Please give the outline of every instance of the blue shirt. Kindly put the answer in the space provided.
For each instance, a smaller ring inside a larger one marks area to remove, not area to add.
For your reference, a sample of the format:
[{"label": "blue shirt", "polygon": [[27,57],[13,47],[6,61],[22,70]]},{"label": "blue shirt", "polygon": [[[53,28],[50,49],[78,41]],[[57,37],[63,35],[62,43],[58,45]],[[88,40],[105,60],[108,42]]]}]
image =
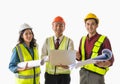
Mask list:
[{"label": "blue shirt", "polygon": [[[17,70],[18,66],[17,65],[20,61],[16,47],[13,49],[13,52],[10,60],[9,67],[10,71],[14,72],[12,73],[17,73],[18,71]],[[34,57],[34,53],[32,48],[28,48],[24,42],[23,44],[27,50],[28,50],[32,57],[33,59]]]}]

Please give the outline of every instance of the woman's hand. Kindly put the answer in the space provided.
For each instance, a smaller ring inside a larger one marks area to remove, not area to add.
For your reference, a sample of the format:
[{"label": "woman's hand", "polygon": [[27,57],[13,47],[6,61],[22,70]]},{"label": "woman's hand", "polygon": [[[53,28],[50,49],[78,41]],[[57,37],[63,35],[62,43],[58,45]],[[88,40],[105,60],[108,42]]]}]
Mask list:
[{"label": "woman's hand", "polygon": [[20,68],[20,67],[16,70],[18,71],[22,71],[30,69],[32,69],[28,67],[28,63],[27,62],[24,68]]}]

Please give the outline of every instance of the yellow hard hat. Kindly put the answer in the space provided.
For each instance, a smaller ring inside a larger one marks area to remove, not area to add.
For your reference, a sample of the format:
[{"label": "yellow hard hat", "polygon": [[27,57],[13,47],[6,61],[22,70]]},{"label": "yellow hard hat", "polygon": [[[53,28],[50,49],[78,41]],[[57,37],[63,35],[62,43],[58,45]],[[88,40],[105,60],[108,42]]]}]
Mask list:
[{"label": "yellow hard hat", "polygon": [[91,13],[89,13],[89,15],[88,13],[84,19],[85,22],[87,19],[96,19],[98,22],[99,24],[99,19],[98,18],[95,14]]}]

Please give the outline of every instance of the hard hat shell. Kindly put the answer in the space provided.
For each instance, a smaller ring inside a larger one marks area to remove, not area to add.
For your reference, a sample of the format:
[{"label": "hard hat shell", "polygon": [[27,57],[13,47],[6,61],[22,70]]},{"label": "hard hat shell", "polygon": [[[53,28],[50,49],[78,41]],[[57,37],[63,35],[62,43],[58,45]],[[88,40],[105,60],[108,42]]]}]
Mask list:
[{"label": "hard hat shell", "polygon": [[95,14],[91,13],[89,13],[89,15],[88,13],[84,19],[85,22],[87,19],[96,19],[98,22],[99,24],[99,19],[98,18]]},{"label": "hard hat shell", "polygon": [[28,29],[32,29],[32,27],[25,23],[21,25],[19,31],[20,32],[24,30],[30,28]]},{"label": "hard hat shell", "polygon": [[65,23],[64,19],[60,16],[56,16],[58,17],[55,17],[52,23],[56,22],[60,22],[65,24]]}]

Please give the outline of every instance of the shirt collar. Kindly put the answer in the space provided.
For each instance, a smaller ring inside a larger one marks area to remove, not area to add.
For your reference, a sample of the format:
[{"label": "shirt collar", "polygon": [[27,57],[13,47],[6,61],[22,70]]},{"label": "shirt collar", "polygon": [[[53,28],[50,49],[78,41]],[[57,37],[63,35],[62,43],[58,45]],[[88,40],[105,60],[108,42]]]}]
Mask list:
[{"label": "shirt collar", "polygon": [[[62,38],[63,40],[63,35],[59,37],[61,43]],[[57,38],[55,35],[54,38],[55,42]]]},{"label": "shirt collar", "polygon": [[31,49],[31,47],[27,47],[26,43],[24,41],[23,45],[28,49]]},{"label": "shirt collar", "polygon": [[87,38],[90,39],[88,40],[93,39],[98,35],[99,35],[96,31],[96,34],[90,38],[89,37],[87,34]]}]

